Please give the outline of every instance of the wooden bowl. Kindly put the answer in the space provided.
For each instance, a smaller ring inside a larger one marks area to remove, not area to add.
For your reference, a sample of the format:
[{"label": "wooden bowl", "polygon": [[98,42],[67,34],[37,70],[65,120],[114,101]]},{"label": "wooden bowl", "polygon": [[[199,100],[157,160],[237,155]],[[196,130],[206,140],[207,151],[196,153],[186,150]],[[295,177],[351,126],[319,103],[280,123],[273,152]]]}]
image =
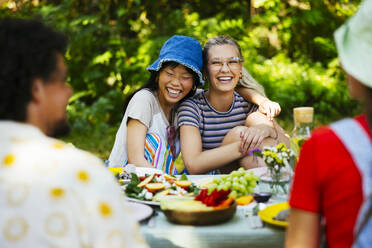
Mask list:
[{"label": "wooden bowl", "polygon": [[191,211],[169,210],[162,210],[169,221],[177,224],[188,225],[210,225],[222,223],[227,221],[233,217],[236,211],[237,205],[235,201],[227,208],[222,209],[207,211]]}]

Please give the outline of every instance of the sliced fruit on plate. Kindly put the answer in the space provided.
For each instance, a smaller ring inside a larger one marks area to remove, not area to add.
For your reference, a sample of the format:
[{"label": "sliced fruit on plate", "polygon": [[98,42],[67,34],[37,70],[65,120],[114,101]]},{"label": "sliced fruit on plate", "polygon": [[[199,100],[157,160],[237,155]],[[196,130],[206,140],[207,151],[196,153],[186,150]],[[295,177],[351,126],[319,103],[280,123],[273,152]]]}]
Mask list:
[{"label": "sliced fruit on plate", "polygon": [[147,178],[137,185],[137,187],[143,188],[141,187],[143,187],[149,183],[154,179],[155,175],[156,174],[153,174],[147,177]]},{"label": "sliced fruit on plate", "polygon": [[164,174],[164,179],[168,181],[168,182],[172,181],[176,181],[177,179],[177,178],[167,174]]},{"label": "sliced fruit on plate", "polygon": [[156,194],[158,196],[164,196],[170,194],[171,190],[172,189],[168,189],[164,190]]},{"label": "sliced fruit on plate", "polygon": [[212,208],[216,209],[214,210],[222,209],[230,207],[231,204],[233,203],[234,199],[229,197],[230,198],[228,198],[224,200],[218,205]]},{"label": "sliced fruit on plate", "polygon": [[145,187],[148,191],[153,193],[163,189],[167,186],[161,183],[149,183],[145,185]]},{"label": "sliced fruit on plate", "polygon": [[166,189],[164,190],[159,192],[154,195],[153,200],[154,201],[159,202],[165,197],[169,195],[171,191],[171,189]]},{"label": "sliced fruit on plate", "polygon": [[189,188],[192,184],[192,183],[191,181],[181,180],[179,181],[175,181],[175,184],[180,187],[185,189]]},{"label": "sliced fruit on plate", "polygon": [[236,199],[236,203],[239,205],[246,205],[252,202],[253,200],[253,196],[251,195],[244,195],[246,196],[242,196]]}]

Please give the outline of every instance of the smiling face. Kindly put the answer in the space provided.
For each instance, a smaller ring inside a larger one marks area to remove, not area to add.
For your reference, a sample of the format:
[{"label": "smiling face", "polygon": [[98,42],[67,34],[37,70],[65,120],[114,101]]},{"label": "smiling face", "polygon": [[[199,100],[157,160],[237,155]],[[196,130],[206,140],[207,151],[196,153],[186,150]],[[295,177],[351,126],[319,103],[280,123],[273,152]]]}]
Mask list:
[{"label": "smiling face", "polygon": [[207,71],[207,76],[210,83],[210,90],[225,92],[232,92],[239,80],[241,72],[242,66],[240,60],[240,55],[236,47],[227,43],[222,45],[215,45],[209,48],[208,52]]},{"label": "smiling face", "polygon": [[194,82],[193,75],[189,72],[187,70],[183,65],[179,65],[175,67],[167,66],[161,69],[159,73],[158,84],[159,85],[158,92],[159,101],[163,107],[165,106],[172,107],[178,102],[184,98],[191,90],[193,86]]}]

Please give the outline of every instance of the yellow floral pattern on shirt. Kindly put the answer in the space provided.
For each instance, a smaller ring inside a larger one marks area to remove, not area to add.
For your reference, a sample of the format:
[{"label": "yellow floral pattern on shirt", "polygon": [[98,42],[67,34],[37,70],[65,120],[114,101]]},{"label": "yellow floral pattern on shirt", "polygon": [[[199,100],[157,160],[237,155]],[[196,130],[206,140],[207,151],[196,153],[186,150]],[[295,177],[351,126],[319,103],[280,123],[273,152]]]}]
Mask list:
[{"label": "yellow floral pattern on shirt", "polygon": [[6,166],[12,166],[15,160],[15,156],[13,154],[9,154],[5,156],[3,160],[3,165]]},{"label": "yellow floral pattern on shirt", "polygon": [[22,184],[11,184],[7,192],[7,201],[10,206],[19,206],[23,204],[26,201],[29,194],[29,189],[28,185]]},{"label": "yellow floral pattern on shirt", "polygon": [[53,148],[58,149],[63,149],[64,148],[64,144],[60,142],[55,143],[53,144]]},{"label": "yellow floral pattern on shirt", "polygon": [[50,191],[50,196],[55,199],[61,198],[63,197],[65,193],[63,189],[62,188],[54,187],[56,188],[52,188]]},{"label": "yellow floral pattern on shirt", "polygon": [[86,171],[80,170],[82,171],[78,171],[77,176],[77,177],[79,180],[80,181],[85,183],[89,182],[90,178],[88,173]]},{"label": "yellow floral pattern on shirt", "polygon": [[64,214],[60,213],[53,213],[49,215],[48,215],[45,220],[44,226],[46,233],[47,233],[52,236],[61,237],[65,235],[67,233],[68,229],[68,222]]},{"label": "yellow floral pattern on shirt", "polygon": [[29,226],[26,221],[23,217],[12,217],[7,220],[4,226],[3,233],[4,237],[9,241],[18,241],[25,237],[28,231]]},{"label": "yellow floral pattern on shirt", "polygon": [[111,208],[108,204],[104,202],[100,202],[99,205],[99,211],[101,215],[105,218],[110,217],[112,213],[112,209]]}]

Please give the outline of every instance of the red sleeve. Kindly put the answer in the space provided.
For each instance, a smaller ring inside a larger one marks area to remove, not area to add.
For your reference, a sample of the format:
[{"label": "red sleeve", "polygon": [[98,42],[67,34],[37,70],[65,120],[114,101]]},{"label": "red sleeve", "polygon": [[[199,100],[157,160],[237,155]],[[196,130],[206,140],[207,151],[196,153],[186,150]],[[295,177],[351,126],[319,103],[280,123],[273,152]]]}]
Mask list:
[{"label": "red sleeve", "polygon": [[315,138],[311,138],[305,142],[301,150],[300,157],[295,169],[294,177],[293,182],[291,189],[290,200],[289,202],[291,207],[307,211],[314,212],[319,212],[319,201],[320,197],[319,186],[319,181],[317,173],[318,171],[318,166],[314,158],[316,146]]}]

